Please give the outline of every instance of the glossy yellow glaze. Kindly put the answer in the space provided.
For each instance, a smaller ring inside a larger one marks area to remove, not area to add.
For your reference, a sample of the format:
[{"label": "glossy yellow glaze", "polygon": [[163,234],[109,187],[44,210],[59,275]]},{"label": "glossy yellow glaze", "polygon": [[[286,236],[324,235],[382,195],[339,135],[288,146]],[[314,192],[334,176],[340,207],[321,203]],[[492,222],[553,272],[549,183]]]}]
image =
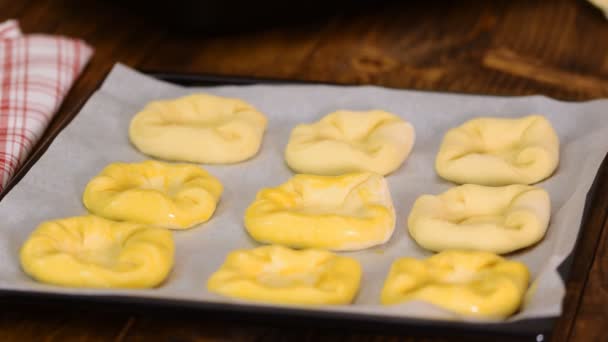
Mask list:
[{"label": "glossy yellow glaze", "polygon": [[297,175],[285,183],[275,188],[264,189],[259,192],[255,200],[245,212],[245,225],[247,230],[254,239],[263,243],[280,244],[288,246],[337,250],[357,250],[384,243],[389,239],[393,232],[395,224],[395,214],[389,190],[385,179],[379,175],[365,172],[334,176]]},{"label": "glossy yellow glaze", "polygon": [[424,301],[464,316],[482,318],[500,319],[505,318],[516,312],[521,304],[529,282],[529,271],[524,264],[507,260],[489,252],[461,251],[452,250],[439,253],[425,260],[419,260],[412,258],[400,258],[393,263],[383,288],[381,296],[381,302],[386,305],[396,304],[414,300]]},{"label": "glossy yellow glaze", "polygon": [[362,273],[360,265],[355,259],[336,255],[330,252],[318,250],[294,250],[280,246],[266,246],[248,250],[238,250],[230,253],[221,267],[209,279],[207,284],[209,291],[230,297],[255,301],[275,303],[311,305],[348,304],[352,302],[358,290]]},{"label": "glossy yellow glaze", "polygon": [[155,161],[146,161],[139,163],[113,163],[108,166],[88,183],[83,194],[83,203],[91,213],[114,220],[135,222],[173,229],[185,229],[208,220],[212,215],[223,190],[222,183],[203,169],[195,165],[185,164],[171,164]]},{"label": "glossy yellow glaze", "polygon": [[108,220],[92,215],[61,219],[44,222],[33,232],[21,248],[20,259],[23,270],[37,281],[70,287],[115,288],[146,288],[158,286],[169,274],[174,262],[174,244],[171,232],[167,230],[133,223],[122,223]]}]

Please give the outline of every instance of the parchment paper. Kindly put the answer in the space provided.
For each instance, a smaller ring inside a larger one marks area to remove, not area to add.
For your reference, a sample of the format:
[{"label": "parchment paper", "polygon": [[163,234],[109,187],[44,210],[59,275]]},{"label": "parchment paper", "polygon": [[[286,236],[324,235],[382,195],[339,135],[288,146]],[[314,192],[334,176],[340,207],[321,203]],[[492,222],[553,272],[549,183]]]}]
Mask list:
[{"label": "parchment paper", "polygon": [[[298,123],[315,121],[330,112],[340,109],[365,110],[377,108],[396,113],[414,125],[417,137],[412,153],[403,166],[388,179],[397,213],[397,227],[390,241],[384,245],[364,251],[344,253],[360,260],[364,271],[361,288],[354,305],[321,307],[330,311],[424,318],[453,319],[453,315],[424,303],[412,303],[386,307],[379,305],[380,292],[391,263],[400,256],[427,257],[432,254],[418,247],[407,233],[406,220],[415,198],[423,194],[437,194],[454,186],[436,176],[433,165],[442,137],[448,129],[476,116],[518,117],[532,113],[545,114],[555,127],[561,142],[560,166],[554,176],[539,184],[549,192],[552,202],[552,220],[545,239],[535,246],[507,257],[527,264],[533,276],[533,286],[521,311],[508,321],[560,315],[565,290],[556,268],[572,250],[579,230],[586,196],[608,147],[608,100],[579,103],[560,102],[540,96],[520,97],[473,96],[396,90],[367,86],[348,87],[315,85],[268,85],[183,88],[156,80],[117,64],[101,87],[22,180],[0,203],[0,289],[86,295],[117,295],[226,303],[244,303],[209,293],[206,289],[206,280],[222,263],[227,253],[235,249],[258,247],[243,228],[243,213],[260,188],[278,185],[292,176],[282,157],[291,129]],[[148,101],[171,98],[199,91],[241,98],[251,103],[268,116],[269,124],[260,153],[250,161],[230,166],[203,166],[222,181],[226,189],[212,220],[190,230],[175,232],[176,248],[175,267],[166,282],[158,288],[146,290],[102,290],[65,288],[37,283],[20,270],[18,255],[20,246],[39,223],[46,220],[85,214],[81,196],[87,182],[111,162],[135,162],[148,159],[129,144],[128,126],[131,119]]]}]

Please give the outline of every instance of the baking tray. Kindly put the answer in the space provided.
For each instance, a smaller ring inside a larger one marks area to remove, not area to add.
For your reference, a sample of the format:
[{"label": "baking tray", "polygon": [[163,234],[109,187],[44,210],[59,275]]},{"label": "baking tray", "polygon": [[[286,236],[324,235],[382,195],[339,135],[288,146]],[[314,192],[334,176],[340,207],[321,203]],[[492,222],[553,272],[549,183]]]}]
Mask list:
[{"label": "baking tray", "polygon": [[[506,323],[469,323],[454,321],[445,321],[398,317],[382,317],[357,313],[340,313],[317,310],[278,307],[258,306],[254,304],[231,304],[150,298],[140,298],[118,295],[95,295],[59,294],[5,290],[0,290],[0,295],[16,300],[40,300],[78,305],[107,305],[111,303],[116,309],[147,312],[151,309],[164,311],[174,309],[196,310],[203,313],[235,318],[265,322],[314,325],[318,326],[341,327],[352,329],[370,329],[384,332],[391,331],[402,331],[419,334],[428,333],[434,334],[441,333],[494,334],[512,336],[528,336],[535,339],[550,333],[558,317],[552,318],[527,319]],[[188,74],[172,73],[143,70],[144,73],[164,81],[186,86],[216,86],[229,85],[318,83],[297,81],[197,74]],[[32,153],[0,196],[0,200],[27,172],[40,157],[59,133],[73,118],[87,101],[87,97],[82,99],[64,116],[54,125],[55,129],[46,133]],[[576,246],[559,267],[560,276],[566,282],[570,273],[573,259],[591,213],[591,204],[596,195],[598,184],[605,167],[606,159],[604,159],[595,178],[593,185],[587,195],[583,216]],[[101,80],[96,89],[102,84]]]}]

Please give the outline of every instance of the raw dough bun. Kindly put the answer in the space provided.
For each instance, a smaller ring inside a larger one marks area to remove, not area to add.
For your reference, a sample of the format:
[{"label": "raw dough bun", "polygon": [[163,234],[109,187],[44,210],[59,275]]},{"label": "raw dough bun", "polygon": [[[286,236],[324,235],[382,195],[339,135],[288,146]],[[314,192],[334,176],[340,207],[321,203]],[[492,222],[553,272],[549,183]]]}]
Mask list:
[{"label": "raw dough bun", "polygon": [[222,184],[214,177],[200,167],[188,164],[171,164],[155,161],[146,161],[139,163],[115,163],[111,164],[89,182],[84,191],[83,200],[84,205],[90,212],[108,219],[141,223],[173,229],[185,229],[208,220],[212,215],[223,190]]},{"label": "raw dough bun", "polygon": [[265,246],[249,250],[239,250],[231,252],[227,257],[223,265],[209,279],[207,284],[209,291],[225,296],[248,300],[285,304],[317,305],[346,304],[351,303],[359,288],[362,272],[360,264],[353,258],[336,255],[327,251],[313,250],[294,250],[280,246]]},{"label": "raw dough bun", "polygon": [[425,260],[421,260],[405,257],[395,261],[390,270],[382,291],[381,300],[384,305],[401,303],[413,300],[424,301],[461,315],[471,317],[500,319],[508,317],[516,311],[521,304],[528,285],[530,276],[527,268],[523,263],[506,260],[492,253],[473,251],[444,251]]},{"label": "raw dough bun", "polygon": [[435,167],[437,172],[441,177],[453,182],[463,184],[475,184],[495,186],[514,184],[534,184],[552,175],[559,162],[559,139],[549,121],[540,115],[532,115],[517,119],[497,118],[479,118],[471,120],[456,128],[449,130],[445,136],[436,159]]},{"label": "raw dough bun", "polygon": [[408,219],[409,232],[415,241],[424,248],[434,251],[441,251],[451,249],[467,249],[493,252],[500,254],[508,253],[534,244],[544,237],[549,223],[551,209],[550,198],[546,191],[538,187],[523,185],[514,185],[502,187],[488,187],[476,185],[462,185],[451,189],[444,193],[436,196],[424,195],[418,198],[414,204]]},{"label": "raw dough bun", "polygon": [[138,150],[148,155],[167,160],[214,164],[223,164],[240,162],[253,157],[259,150],[267,122],[266,117],[249,104],[239,99],[227,98],[205,94],[196,94],[172,100],[156,101],[150,103],[132,119],[129,131],[130,140]]},{"label": "raw dough bun", "polygon": [[323,175],[337,175],[360,171],[369,171],[384,175],[388,174],[396,170],[405,160],[408,156],[414,143],[415,135],[413,126],[396,115],[378,110],[364,112],[340,111],[329,114],[316,123],[310,124],[300,124],[294,128],[285,152],[285,159],[290,168],[299,173]]},{"label": "raw dough bun", "polygon": [[247,210],[245,216],[245,226],[250,235],[259,242],[286,245],[292,247],[300,247],[326,249],[341,251],[348,250],[358,250],[385,243],[393,233],[395,222],[395,214],[389,190],[385,179],[380,175],[369,173],[354,173],[340,176],[297,175],[287,182],[275,188],[262,189],[257,195],[256,199]]},{"label": "raw dough bun", "polygon": [[608,18],[608,0],[589,0],[590,4],[591,3],[597,7],[602,11],[606,18]]},{"label": "raw dough bun", "polygon": [[151,227],[139,224],[110,221],[93,215],[89,215],[44,222],[32,233],[20,251],[20,259],[24,271],[38,281],[51,284],[72,287],[113,288],[148,288],[157,286],[167,277],[173,265],[174,259],[174,244],[171,232],[164,229]]}]

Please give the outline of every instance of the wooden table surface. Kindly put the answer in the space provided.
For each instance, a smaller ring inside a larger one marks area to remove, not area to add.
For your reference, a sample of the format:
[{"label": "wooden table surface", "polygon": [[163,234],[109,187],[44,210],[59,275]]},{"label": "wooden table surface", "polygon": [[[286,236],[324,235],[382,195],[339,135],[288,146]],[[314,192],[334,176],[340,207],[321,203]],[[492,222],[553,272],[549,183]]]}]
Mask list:
[{"label": "wooden table surface", "polygon": [[[403,1],[357,12],[338,11],[328,19],[305,25],[279,27],[256,32],[216,36],[175,30],[158,21],[121,10],[115,1],[40,0],[36,1],[0,0],[0,21],[17,17],[25,33],[42,32],[83,38],[96,49],[93,59],[72,90],[49,130],[57,130],[59,123],[81,100],[89,95],[115,62],[119,61],[133,67],[157,70],[321,81],[354,84],[373,84],[410,89],[506,95],[543,94],[565,100],[584,100],[608,96],[608,22],[599,12],[584,1]],[[300,322],[294,326],[275,322],[255,322],[194,311],[143,311],[128,307],[82,305],[9,297],[1,297],[0,341],[134,341],[323,340],[389,341],[405,339],[413,341],[500,340],[489,336],[464,336],[434,330],[423,334],[406,331],[397,333],[316,327]],[[601,170],[590,216],[583,226],[583,233],[574,260],[572,275],[568,283],[563,315],[559,318],[552,334],[553,340],[608,341],[608,308],[608,231],[605,226],[608,203],[608,170]]]}]

